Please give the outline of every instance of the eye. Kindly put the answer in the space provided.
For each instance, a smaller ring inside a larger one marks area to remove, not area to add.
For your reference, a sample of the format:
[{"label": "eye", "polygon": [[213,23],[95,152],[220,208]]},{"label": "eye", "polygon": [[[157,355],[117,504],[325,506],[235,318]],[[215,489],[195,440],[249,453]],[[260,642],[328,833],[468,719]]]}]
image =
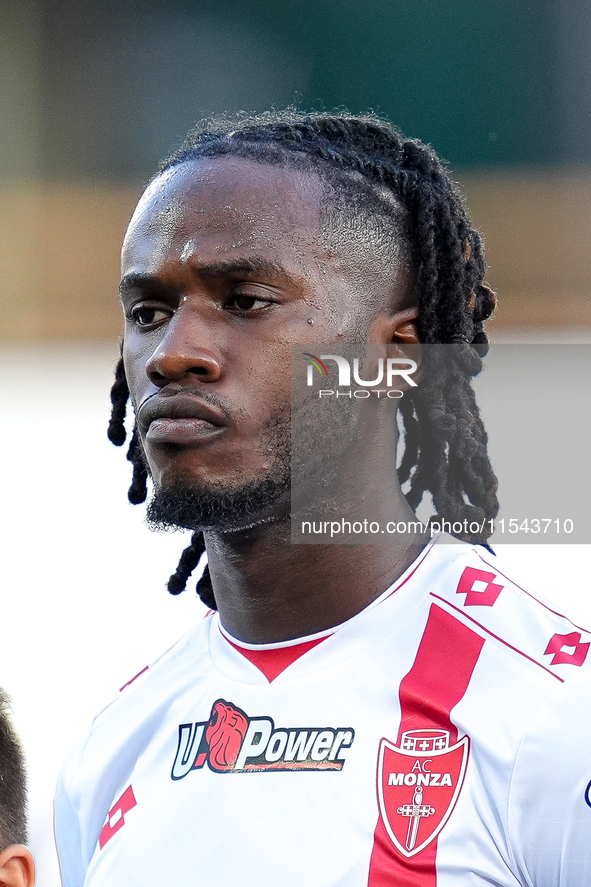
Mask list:
[{"label": "eye", "polygon": [[244,293],[234,293],[228,300],[226,305],[230,310],[234,310],[238,312],[247,313],[252,312],[258,309],[263,309],[268,307],[272,304],[272,300]]},{"label": "eye", "polygon": [[154,326],[168,319],[171,313],[170,310],[144,304],[140,304],[133,307],[130,311],[128,316],[130,320],[138,326],[143,327]]}]

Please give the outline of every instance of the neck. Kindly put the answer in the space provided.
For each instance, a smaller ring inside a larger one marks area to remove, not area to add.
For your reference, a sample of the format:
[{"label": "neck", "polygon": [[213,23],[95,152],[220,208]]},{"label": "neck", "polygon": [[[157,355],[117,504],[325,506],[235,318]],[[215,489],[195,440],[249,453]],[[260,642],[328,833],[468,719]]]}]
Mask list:
[{"label": "neck", "polygon": [[[275,522],[260,525],[238,533],[206,533],[206,544],[211,577],[222,624],[234,637],[249,643],[272,643],[312,634],[339,624],[356,615],[377,597],[407,569],[428,542],[428,534],[412,532],[396,543],[364,544],[291,544],[291,520],[285,518]],[[389,511],[389,518],[398,521],[415,521],[414,514],[399,491],[399,497]]]}]

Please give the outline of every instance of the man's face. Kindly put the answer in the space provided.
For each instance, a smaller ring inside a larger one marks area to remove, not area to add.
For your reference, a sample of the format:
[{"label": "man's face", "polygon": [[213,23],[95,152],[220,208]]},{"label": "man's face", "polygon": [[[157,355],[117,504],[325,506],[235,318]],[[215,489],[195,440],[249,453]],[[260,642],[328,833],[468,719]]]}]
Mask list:
[{"label": "man's face", "polygon": [[123,246],[121,297],[125,314],[124,363],[142,443],[157,492],[183,494],[208,503],[191,524],[185,516],[178,521],[189,526],[235,529],[289,512],[290,344],[378,340],[382,310],[376,308],[376,291],[401,285],[391,268],[381,276],[366,248],[351,245],[341,233],[342,248],[321,234],[320,210],[324,190],[317,176],[231,157],[192,161],[170,170],[149,185],[132,218]]}]

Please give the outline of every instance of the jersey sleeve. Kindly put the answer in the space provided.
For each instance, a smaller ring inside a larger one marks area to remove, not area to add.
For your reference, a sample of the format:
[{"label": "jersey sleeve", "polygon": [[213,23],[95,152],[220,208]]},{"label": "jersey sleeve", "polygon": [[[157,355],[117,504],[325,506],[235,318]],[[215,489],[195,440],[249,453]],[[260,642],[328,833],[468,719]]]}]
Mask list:
[{"label": "jersey sleeve", "polygon": [[587,671],[566,683],[552,699],[528,731],[522,743],[516,760],[509,798],[508,823],[518,871],[526,887],[581,887],[591,884],[591,673]]},{"label": "jersey sleeve", "polygon": [[58,780],[54,802],[54,832],[62,883],[62,887],[83,887],[87,865],[83,852],[83,844],[79,816],[71,797],[70,791],[71,779],[77,766],[83,740],[70,754],[62,767]]},{"label": "jersey sleeve", "polygon": [[96,731],[100,726],[100,711],[87,730],[66,756],[59,775],[54,800],[54,832],[63,887],[82,887],[86,883],[87,873],[110,802],[112,798],[107,780],[92,779],[97,763],[92,754]]}]

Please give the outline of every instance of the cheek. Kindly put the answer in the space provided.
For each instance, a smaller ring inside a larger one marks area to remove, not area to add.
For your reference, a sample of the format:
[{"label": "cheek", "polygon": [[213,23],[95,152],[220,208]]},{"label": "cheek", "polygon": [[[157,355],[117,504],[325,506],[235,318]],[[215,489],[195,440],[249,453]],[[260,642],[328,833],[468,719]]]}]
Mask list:
[{"label": "cheek", "polygon": [[244,403],[248,403],[259,413],[289,400],[291,388],[291,343],[296,340],[282,337],[275,340],[259,341],[258,346],[243,349],[238,360],[238,350],[230,349],[226,369],[226,377],[231,383],[235,390],[237,402],[241,399]]},{"label": "cheek", "polygon": [[145,361],[142,356],[126,344],[124,344],[123,351],[123,359],[126,379],[128,385],[130,401],[135,410],[142,397],[141,389],[142,380],[147,380],[145,373]]}]

